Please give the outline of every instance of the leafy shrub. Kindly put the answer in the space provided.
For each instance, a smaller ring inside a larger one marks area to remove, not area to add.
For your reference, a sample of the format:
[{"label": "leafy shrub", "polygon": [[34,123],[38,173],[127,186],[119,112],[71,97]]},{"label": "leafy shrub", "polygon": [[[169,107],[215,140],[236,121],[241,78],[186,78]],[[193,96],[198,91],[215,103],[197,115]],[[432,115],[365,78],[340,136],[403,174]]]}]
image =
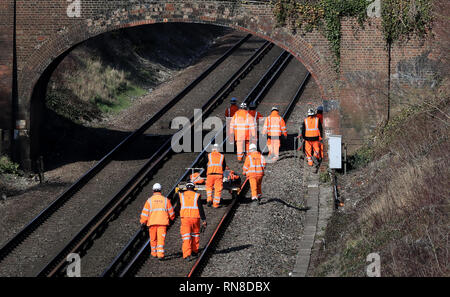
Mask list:
[{"label": "leafy shrub", "polygon": [[0,173],[5,174],[16,174],[18,173],[19,165],[13,162],[6,156],[0,156]]}]

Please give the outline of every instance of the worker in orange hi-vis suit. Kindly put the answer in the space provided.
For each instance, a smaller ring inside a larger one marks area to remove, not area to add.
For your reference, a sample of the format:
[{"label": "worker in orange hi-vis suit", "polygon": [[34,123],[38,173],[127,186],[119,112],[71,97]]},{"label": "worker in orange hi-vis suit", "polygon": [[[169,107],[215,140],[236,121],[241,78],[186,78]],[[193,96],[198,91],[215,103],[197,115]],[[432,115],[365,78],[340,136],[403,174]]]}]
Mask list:
[{"label": "worker in orange hi-vis suit", "polygon": [[257,146],[254,144],[250,144],[250,152],[247,156],[243,168],[243,174],[246,175],[249,180],[251,189],[251,197],[252,201],[256,201],[260,203],[262,197],[262,193],[261,189],[262,181],[266,164],[265,160],[261,153],[257,151]]},{"label": "worker in orange hi-vis suit", "polygon": [[[226,167],[225,156],[219,152],[219,144],[214,144],[212,151],[208,156],[207,171],[206,189],[207,195],[207,205],[210,207],[212,204],[214,208],[219,208],[220,204],[221,196],[223,188],[223,173]],[[214,188],[214,199],[212,198],[213,190]]]},{"label": "worker in orange hi-vis suit", "polygon": [[287,131],[285,122],[283,118],[279,115],[279,111],[277,107],[273,107],[270,116],[266,118],[264,124],[262,133],[268,135],[268,139],[267,143],[269,150],[269,154],[268,158],[272,158],[272,161],[276,161],[279,157],[280,140],[280,136],[283,135],[285,139],[287,136]]},{"label": "worker in orange hi-vis suit", "polygon": [[163,260],[164,256],[164,246],[167,227],[169,224],[169,219],[174,221],[175,217],[174,210],[169,199],[168,199],[161,194],[161,186],[158,182],[153,185],[153,195],[147,200],[141,213],[140,222],[143,228],[149,227],[151,254],[154,257],[158,257],[159,260]]},{"label": "worker in orange hi-vis suit", "polygon": [[248,152],[249,143],[251,139],[256,139],[256,129],[254,119],[248,112],[246,103],[242,103],[239,110],[235,113],[231,120],[230,127],[230,141],[233,142],[233,138],[236,142],[237,156],[238,161],[242,163],[244,156],[244,151]]},{"label": "worker in orange hi-vis suit", "polygon": [[319,119],[315,114],[314,110],[310,108],[308,111],[308,116],[304,120],[301,131],[302,131],[302,136],[305,141],[305,152],[309,166],[313,166],[314,163],[317,167],[320,162],[320,151],[319,140],[322,135],[322,126]]},{"label": "worker in orange hi-vis suit", "polygon": [[[319,106],[316,113],[323,128],[323,106]],[[323,139],[321,135],[319,138],[320,156],[320,157],[323,161],[324,148],[323,150],[324,145],[323,144]]]},{"label": "worker in orange hi-vis suit", "polygon": [[183,258],[189,261],[198,254],[201,228],[200,221],[202,219],[202,227],[206,229],[206,218],[200,197],[201,195],[193,190],[195,186],[192,182],[188,182],[186,186],[187,190],[179,193],[180,205],[180,210],[181,224],[180,231],[183,243],[182,246]]},{"label": "worker in orange hi-vis suit", "polygon": [[225,110],[225,116],[226,118],[230,117],[229,118],[233,117],[237,110],[239,109],[237,105],[237,98],[235,97],[233,97],[230,102],[231,103],[230,107]]}]

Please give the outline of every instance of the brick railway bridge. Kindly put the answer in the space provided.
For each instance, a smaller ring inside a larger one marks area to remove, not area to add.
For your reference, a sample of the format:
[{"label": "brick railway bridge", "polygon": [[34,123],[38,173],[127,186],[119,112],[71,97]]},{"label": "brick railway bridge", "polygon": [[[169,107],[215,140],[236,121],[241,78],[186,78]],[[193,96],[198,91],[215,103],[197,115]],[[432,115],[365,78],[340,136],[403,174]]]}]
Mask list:
[{"label": "brick railway bridge", "polygon": [[[332,60],[333,55],[326,38],[318,31],[307,33],[294,33],[284,28],[276,28],[270,4],[266,1],[162,0],[0,0],[0,121],[1,149],[14,155],[26,170],[31,168],[39,145],[39,123],[48,80],[52,72],[64,56],[75,46],[90,38],[106,32],[122,28],[168,22],[185,22],[210,24],[229,27],[236,30],[248,32],[268,40],[289,51],[309,70],[320,89],[327,113],[325,119],[326,133],[344,134],[344,140],[363,136],[384,116],[386,104],[385,100],[388,77],[388,56],[380,27],[381,20],[377,14],[372,15],[363,30],[353,18],[342,20],[341,61],[339,74],[334,70]],[[432,41],[423,42],[412,40],[405,45],[393,47],[391,64],[392,70],[391,78],[404,85],[424,80],[429,73],[417,69],[417,64],[425,65],[426,69],[432,68]]]}]

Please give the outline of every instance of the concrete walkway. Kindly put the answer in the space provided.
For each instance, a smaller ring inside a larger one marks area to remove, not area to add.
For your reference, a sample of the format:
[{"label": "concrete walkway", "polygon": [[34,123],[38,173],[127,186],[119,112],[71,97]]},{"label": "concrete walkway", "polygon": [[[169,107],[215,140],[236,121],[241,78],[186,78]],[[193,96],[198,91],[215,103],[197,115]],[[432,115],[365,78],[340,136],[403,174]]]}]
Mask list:
[{"label": "concrete walkway", "polygon": [[311,252],[316,241],[323,237],[323,235],[328,219],[332,213],[332,203],[333,199],[332,195],[331,186],[321,185],[319,181],[319,174],[314,172],[314,170],[305,164],[303,178],[303,184],[305,188],[305,194],[306,206],[308,209],[304,224],[304,231],[300,239],[295,266],[291,276],[296,277],[305,277],[307,274],[311,256]]}]

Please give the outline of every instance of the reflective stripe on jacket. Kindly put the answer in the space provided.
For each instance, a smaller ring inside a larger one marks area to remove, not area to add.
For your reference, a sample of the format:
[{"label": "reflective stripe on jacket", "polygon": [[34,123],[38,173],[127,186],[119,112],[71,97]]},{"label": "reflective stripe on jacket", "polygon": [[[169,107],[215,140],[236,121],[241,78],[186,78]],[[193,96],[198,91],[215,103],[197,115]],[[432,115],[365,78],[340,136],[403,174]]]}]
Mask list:
[{"label": "reflective stripe on jacket", "polygon": [[251,137],[255,137],[256,135],[254,119],[246,110],[241,109],[236,112],[231,120],[230,127],[230,134],[235,136],[235,140],[250,140]]},{"label": "reflective stripe on jacket", "polygon": [[266,163],[264,158],[260,152],[251,152],[246,158],[243,169],[243,173],[249,177],[254,176],[263,176]]},{"label": "reflective stripe on jacket", "polygon": [[180,217],[200,218],[200,214],[198,206],[198,199],[200,198],[200,194],[197,193],[193,191],[186,191],[182,193],[180,193]]},{"label": "reflective stripe on jacket", "polygon": [[271,137],[276,136],[281,136],[281,134],[287,136],[287,131],[284,119],[280,116],[279,115],[278,111],[272,111],[271,115],[265,119],[265,121],[263,129],[263,134],[267,134]]},{"label": "reflective stripe on jacket", "polygon": [[154,195],[147,200],[141,213],[141,217],[140,221],[143,225],[145,222],[148,226],[157,225],[169,225],[169,218],[173,220],[175,216],[174,210],[169,199],[168,199],[159,193],[155,193]]},{"label": "reflective stripe on jacket", "polygon": [[207,174],[207,175],[212,174],[223,174],[223,167],[224,155],[218,152],[212,152],[208,155]]},{"label": "reflective stripe on jacket", "polygon": [[304,122],[305,126],[305,137],[318,137],[320,136],[319,123],[319,118],[315,116],[310,116],[306,118],[305,118]]}]

